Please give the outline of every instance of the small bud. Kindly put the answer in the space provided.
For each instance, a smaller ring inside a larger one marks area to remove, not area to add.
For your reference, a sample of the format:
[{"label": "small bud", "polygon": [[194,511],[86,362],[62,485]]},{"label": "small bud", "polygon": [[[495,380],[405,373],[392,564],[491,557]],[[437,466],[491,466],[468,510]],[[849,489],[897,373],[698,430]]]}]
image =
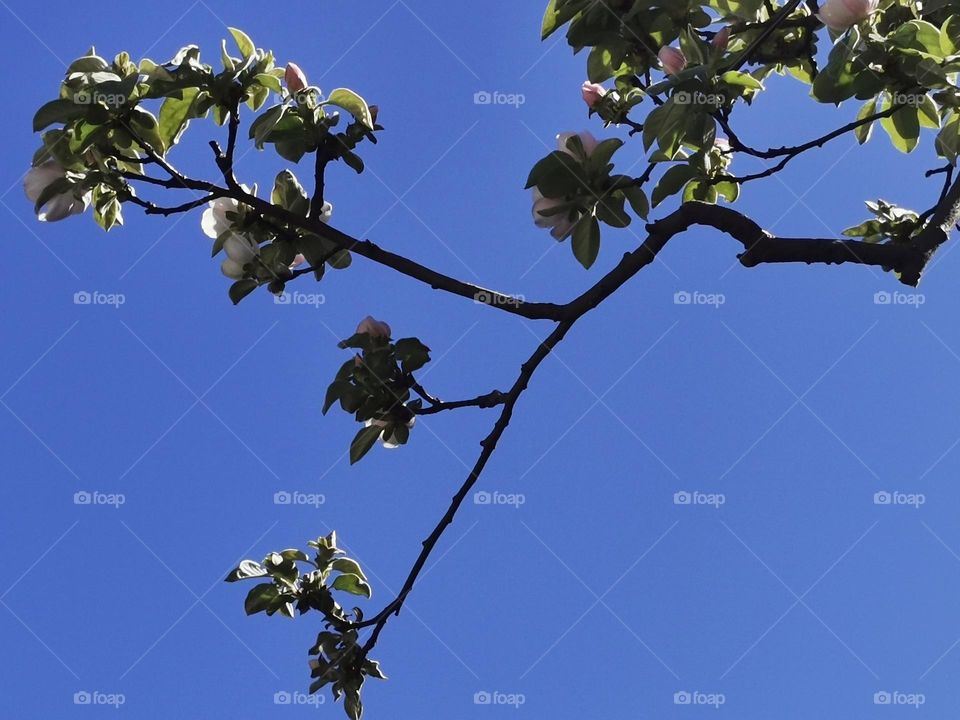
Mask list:
[{"label": "small bud", "polygon": [[307,78],[299,66],[292,62],[287,64],[284,77],[287,88],[292,94],[296,94],[307,87]]},{"label": "small bud", "polygon": [[379,321],[370,316],[368,316],[361,321],[356,330],[356,334],[361,334],[365,333],[369,335],[373,338],[379,338],[388,339],[391,335],[391,327],[385,322]]},{"label": "small bud", "polygon": [[370,105],[369,108],[373,124],[376,125],[379,111],[379,105]]},{"label": "small bud", "polygon": [[731,32],[729,26],[726,26],[718,32],[717,32],[711,42],[711,46],[721,53],[725,52],[728,46]]},{"label": "small bud", "polygon": [[607,94],[607,90],[601,85],[587,81],[582,84],[582,97],[587,106],[592,109],[596,108]]},{"label": "small bud", "polygon": [[658,54],[658,57],[663,67],[665,73],[669,75],[675,75],[681,72],[687,66],[687,61],[684,55],[679,49],[671,47],[662,47]]}]

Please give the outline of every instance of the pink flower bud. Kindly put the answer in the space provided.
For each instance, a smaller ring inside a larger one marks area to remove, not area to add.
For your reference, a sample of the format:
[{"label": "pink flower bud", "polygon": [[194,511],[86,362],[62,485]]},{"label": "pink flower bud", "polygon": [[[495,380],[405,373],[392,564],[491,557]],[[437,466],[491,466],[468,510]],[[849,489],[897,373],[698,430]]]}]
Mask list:
[{"label": "pink flower bud", "polygon": [[305,75],[298,65],[292,62],[287,64],[285,72],[285,82],[288,89],[291,93],[295,94],[307,87],[308,83]]},{"label": "pink flower bud", "polygon": [[379,114],[379,109],[378,105],[370,105],[369,108],[373,124],[377,124],[378,112]]},{"label": "pink flower bud", "polygon": [[725,52],[728,46],[731,32],[729,26],[725,26],[715,35],[711,42],[711,46],[720,52]]},{"label": "pink flower bud", "polygon": [[593,109],[601,102],[607,91],[602,85],[586,81],[582,87],[582,95],[583,99],[589,108]]},{"label": "pink flower bud", "polygon": [[828,0],[820,9],[819,18],[826,26],[835,31],[843,31],[869,17],[877,8],[878,0]]},{"label": "pink flower bud", "polygon": [[681,72],[687,66],[687,61],[684,55],[679,49],[671,47],[662,47],[658,54],[658,57],[663,67],[665,73],[669,75],[675,75]]},{"label": "pink flower bud", "polygon": [[361,334],[365,333],[369,335],[373,338],[379,338],[388,339],[391,335],[391,327],[385,322],[379,321],[370,316],[368,316],[361,321],[356,330],[356,334]]}]

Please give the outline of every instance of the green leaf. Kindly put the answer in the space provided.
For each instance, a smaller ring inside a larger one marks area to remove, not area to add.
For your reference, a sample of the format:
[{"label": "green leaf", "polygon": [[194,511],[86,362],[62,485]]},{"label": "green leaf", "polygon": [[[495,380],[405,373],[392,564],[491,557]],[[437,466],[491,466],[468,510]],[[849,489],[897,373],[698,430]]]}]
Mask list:
[{"label": "green leaf", "polygon": [[355,575],[364,581],[368,580],[356,561],[349,558],[338,558],[331,565],[332,569],[341,573]]},{"label": "green leaf", "polygon": [[952,55],[960,52],[960,15],[955,14],[951,14],[944,23],[941,29],[940,34],[941,52],[945,55]]},{"label": "green leaf", "polygon": [[[863,120],[877,113],[877,106],[879,95],[870,100],[862,106],[856,117],[857,122]],[[871,138],[874,123],[870,122],[859,126],[854,130],[854,134],[859,144],[864,144]]]},{"label": "green leaf", "polygon": [[401,361],[401,365],[404,372],[409,373],[417,371],[430,361],[430,348],[425,345],[417,338],[404,338],[396,341],[394,348],[397,355]]},{"label": "green leaf", "polygon": [[374,127],[371,113],[365,100],[360,96],[351,90],[344,88],[337,88],[332,91],[328,97],[325,104],[331,104],[346,110],[352,114],[356,120],[372,131]]},{"label": "green leaf", "polygon": [[251,560],[243,560],[238,567],[231,571],[225,580],[227,582],[235,582],[240,580],[267,576],[267,571],[258,563]]},{"label": "green leaf", "polygon": [[279,94],[282,93],[283,87],[278,77],[268,73],[262,73],[255,76],[254,80],[262,86]]},{"label": "green leaf", "polygon": [[252,588],[246,597],[244,604],[244,608],[247,615],[252,615],[265,610],[273,604],[279,597],[279,589],[273,582],[259,584]]},{"label": "green leaf", "polygon": [[624,211],[625,196],[619,192],[602,196],[598,202],[595,210],[598,220],[614,228],[626,228],[631,222],[631,217]]},{"label": "green leaf", "polygon": [[33,120],[33,132],[38,132],[55,123],[67,123],[86,114],[88,106],[74,104],[70,99],[59,99],[44,104],[35,114]]},{"label": "green leaf", "polygon": [[177,143],[187,127],[192,116],[192,112],[195,100],[199,92],[199,88],[185,88],[180,93],[181,97],[168,96],[163,102],[159,115],[159,134],[165,147],[170,148]]},{"label": "green leaf", "polygon": [[366,581],[359,576],[351,573],[338,575],[332,586],[333,589],[340,590],[355,595],[370,598],[372,594],[370,586]]},{"label": "green leaf", "polygon": [[370,660],[365,660],[362,667],[363,672],[371,677],[384,680],[388,679],[381,669],[378,661]]},{"label": "green leaf", "polygon": [[573,231],[572,238],[573,253],[576,258],[585,269],[589,269],[594,263],[599,253],[600,241],[600,229],[598,219],[591,215],[585,215],[578,222]]},{"label": "green leaf", "polygon": [[157,120],[152,113],[140,107],[134,107],[130,115],[130,119],[133,130],[140,138],[156,152],[161,155],[165,155],[167,148],[161,135],[159,129],[159,125]]},{"label": "green leaf", "polygon": [[255,45],[249,36],[242,31],[236,28],[228,27],[228,29],[245,59],[253,55],[256,51]]},{"label": "green leaf", "polygon": [[763,86],[761,82],[748,73],[736,71],[729,71],[722,74],[719,78],[725,83],[732,86],[741,87],[752,90],[762,90]]},{"label": "green leaf", "polygon": [[917,108],[919,121],[923,127],[938,129],[940,128],[940,118],[939,109],[935,101],[928,95],[923,95],[923,98]]},{"label": "green leaf", "polygon": [[347,715],[350,720],[361,720],[363,713],[363,707],[359,690],[347,689],[344,699],[344,709]]},{"label": "green leaf", "polygon": [[258,149],[262,149],[266,139],[277,126],[284,117],[287,111],[287,106],[281,104],[271,108],[256,119],[251,126],[249,132],[249,137],[254,140]]},{"label": "green leaf", "polygon": [[547,7],[542,20],[541,35],[542,40],[548,38],[559,26],[558,20],[559,18],[557,10],[557,0],[550,0]]},{"label": "green leaf", "polygon": [[276,177],[271,196],[271,202],[292,212],[297,215],[306,216],[309,210],[309,199],[307,193],[294,174],[289,170],[282,170]]},{"label": "green leaf", "polygon": [[955,164],[960,151],[960,115],[955,113],[945,125],[937,136],[935,142],[935,146],[938,154]]},{"label": "green leaf", "polygon": [[[881,125],[889,136],[895,148],[905,153],[911,153],[919,144],[920,124],[917,108],[907,105],[902,107],[890,116],[881,119]],[[891,106],[889,98],[885,98],[881,105],[881,109],[884,110]]]},{"label": "green leaf", "polygon": [[362,428],[356,435],[353,440],[350,447],[350,459],[351,465],[357,462],[366,455],[380,436],[384,428],[376,425]]},{"label": "green leaf", "polygon": [[622,189],[622,191],[633,210],[639,217],[645,220],[648,218],[649,210],[649,202],[646,194],[640,187],[634,186],[630,186]]},{"label": "green leaf", "polygon": [[653,207],[657,207],[663,200],[679,192],[687,182],[695,176],[696,172],[689,164],[681,164],[672,167],[666,171],[659,181],[652,194],[652,203]]},{"label": "green leaf", "polygon": [[238,304],[247,296],[259,287],[258,281],[251,278],[244,278],[233,283],[229,290],[229,296],[234,305]]},{"label": "green leaf", "polygon": [[565,152],[554,151],[536,163],[529,174],[526,187],[530,188],[536,186],[545,197],[554,198],[559,198],[574,194],[579,190],[588,186],[582,165]]}]

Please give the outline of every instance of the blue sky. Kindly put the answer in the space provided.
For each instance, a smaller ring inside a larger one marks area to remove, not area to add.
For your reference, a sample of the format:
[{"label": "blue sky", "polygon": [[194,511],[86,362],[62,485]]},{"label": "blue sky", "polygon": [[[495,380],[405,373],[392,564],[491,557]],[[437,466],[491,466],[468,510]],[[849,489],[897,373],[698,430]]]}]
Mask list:
[{"label": "blue sky", "polygon": [[[327,178],[335,226],[468,280],[535,299],[565,301],[591,284],[642,239],[642,227],[606,233],[598,265],[586,272],[531,221],[525,175],[564,129],[604,132],[578,99],[585,64],[560,41],[537,42],[542,3],[493,0],[478,8],[434,0],[332,4],[290,2],[285,10],[204,0],[87,11],[60,0],[44,4],[3,3],[0,39],[16,81],[0,121],[0,220],[7,252],[0,352],[0,435],[5,457],[0,512],[6,575],[0,586],[1,700],[10,718],[113,714],[113,708],[75,706],[75,692],[124,696],[119,713],[132,717],[341,717],[331,701],[278,707],[275,693],[303,693],[318,619],[244,618],[243,589],[220,582],[237,560],[304,543],[334,528],[374,582],[373,613],[401,584],[426,534],[442,514],[494,419],[492,411],[466,410],[421,420],[404,450],[376,450],[352,470],[343,456],[356,427],[343,412],[320,416],[323,391],[346,355],[335,347],[367,313],[391,322],[396,336],[418,335],[435,351],[424,382],[434,394],[455,399],[506,387],[551,324],[525,321],[436,292],[366,261],[295,290],[324,295],[315,305],[276,305],[264,292],[233,308],[196,213],[164,220],[128,210],[126,226],[105,236],[88,216],[52,225],[37,224],[19,186],[35,145],[29,123],[35,108],[54,95],[65,64],[94,44],[100,53],[168,60],[182,44],[198,43],[212,62],[228,24],[243,28],[283,61],[294,60],[322,87],[350,86],[381,107],[382,143],[363,149],[367,174],[336,166]],[[907,291],[877,269],[791,266],[744,269],[735,263],[736,242],[700,228],[672,241],[658,261],[581,322],[539,371],[478,490],[523,495],[521,507],[468,503],[444,538],[403,614],[389,623],[375,654],[391,679],[365,689],[368,717],[869,717],[876,692],[923,694],[917,717],[947,717],[958,706],[960,553],[958,507],[960,333],[953,281],[960,257],[947,245],[909,303],[877,304],[875,294]],[[922,172],[937,165],[927,144],[907,158],[878,135],[863,149],[848,137],[799,160],[777,179],[746,187],[739,207],[776,234],[831,237],[866,217],[861,200],[882,197],[922,211],[939,190]],[[816,107],[792,79],[773,79],[751,112],[739,112],[739,135],[753,146],[801,142],[842,124],[857,108]],[[190,175],[215,177],[205,142],[220,130],[198,123],[172,158]],[[252,150],[238,162],[241,181],[269,185],[284,161]],[[81,491],[123,495],[122,507],[76,505],[73,495]],[[317,507],[275,505],[280,490],[322,494]],[[475,105],[480,91],[522,94],[520,107]],[[121,307],[74,304],[78,291],[124,295]],[[643,158],[636,142],[618,153],[618,169],[637,173]],[[721,307],[675,304],[683,292],[723,295]],[[923,505],[874,504],[877,492],[916,494]],[[675,704],[676,692],[723,700],[719,708]],[[682,492],[722,496],[722,505],[675,504]],[[523,700],[521,707],[474,703],[477,692]],[[761,165],[738,157],[735,169],[755,172]]]}]

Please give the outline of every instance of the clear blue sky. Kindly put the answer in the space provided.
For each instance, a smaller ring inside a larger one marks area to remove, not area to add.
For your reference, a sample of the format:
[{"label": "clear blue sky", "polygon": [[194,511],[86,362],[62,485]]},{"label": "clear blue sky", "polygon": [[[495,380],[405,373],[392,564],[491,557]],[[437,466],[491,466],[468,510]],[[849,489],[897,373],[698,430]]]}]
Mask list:
[{"label": "clear blue sky", "polygon": [[[0,38],[9,73],[0,150],[0,225],[5,239],[0,390],[4,465],[0,507],[5,578],[0,585],[0,700],[5,718],[45,718],[114,712],[73,705],[77,691],[124,695],[123,715],[136,718],[341,717],[340,706],[276,707],[274,693],[306,690],[307,656],[319,619],[245,618],[242,588],[220,582],[237,560],[296,545],[334,528],[372,577],[374,612],[389,600],[471,464],[494,415],[473,409],[425,419],[402,451],[376,450],[352,470],[343,456],[356,427],[346,414],[319,415],[324,389],[345,356],[335,345],[367,313],[390,321],[397,336],[419,335],[435,352],[424,383],[449,399],[504,388],[551,324],[522,321],[432,290],[359,259],[351,270],[295,289],[325,294],[323,306],[279,306],[264,292],[233,308],[196,213],[166,221],[129,210],[126,227],[105,236],[88,216],[53,225],[37,224],[19,186],[37,139],[30,134],[32,112],[55,93],[65,64],[89,47],[165,61],[183,44],[199,43],[212,63],[226,24],[242,27],[283,61],[296,60],[320,87],[351,86],[381,107],[382,143],[363,148],[368,174],[335,167],[327,180],[336,226],[458,276],[534,299],[564,301],[588,286],[638,242],[643,230],[606,233],[600,260],[588,273],[531,222],[525,175],[559,131],[589,128],[607,137],[578,99],[585,66],[561,41],[537,42],[542,1],[287,3],[289,10],[209,0],[107,6],[5,2]],[[705,229],[674,240],[656,263],[580,324],[537,375],[479,488],[525,495],[522,508],[466,504],[401,616],[391,621],[375,654],[391,679],[364,692],[369,718],[513,718],[513,708],[474,704],[477,692],[523,694],[517,717],[875,717],[875,692],[924,693],[918,717],[952,717],[960,699],[960,565],[959,488],[960,332],[956,291],[960,257],[949,244],[924,279],[922,307],[876,305],[875,292],[905,290],[893,278],[863,267],[738,267],[735,242]],[[923,210],[939,188],[921,174],[936,164],[928,148],[901,157],[880,134],[863,150],[845,137],[777,178],[746,189],[740,207],[777,234],[831,236],[865,218],[862,199],[881,197]],[[795,80],[773,80],[752,113],[740,113],[740,135],[754,146],[806,140],[843,123],[856,108],[814,107]],[[200,123],[172,158],[192,175],[214,176],[205,142],[220,130]],[[283,164],[273,153],[250,152],[238,163],[242,181],[267,186]],[[474,105],[477,91],[523,93],[520,108]],[[675,692],[723,694],[720,710],[676,705]],[[78,491],[124,494],[120,509],[73,504]],[[674,305],[676,292],[723,293],[722,308]],[[274,492],[323,493],[320,508],[274,505]],[[924,494],[923,507],[875,505],[880,490]],[[121,308],[74,305],[81,291],[124,294]],[[724,494],[723,507],[675,505],[680,491]],[[635,143],[617,156],[623,171],[642,158]],[[738,158],[736,168],[755,172],[760,164]]]}]

